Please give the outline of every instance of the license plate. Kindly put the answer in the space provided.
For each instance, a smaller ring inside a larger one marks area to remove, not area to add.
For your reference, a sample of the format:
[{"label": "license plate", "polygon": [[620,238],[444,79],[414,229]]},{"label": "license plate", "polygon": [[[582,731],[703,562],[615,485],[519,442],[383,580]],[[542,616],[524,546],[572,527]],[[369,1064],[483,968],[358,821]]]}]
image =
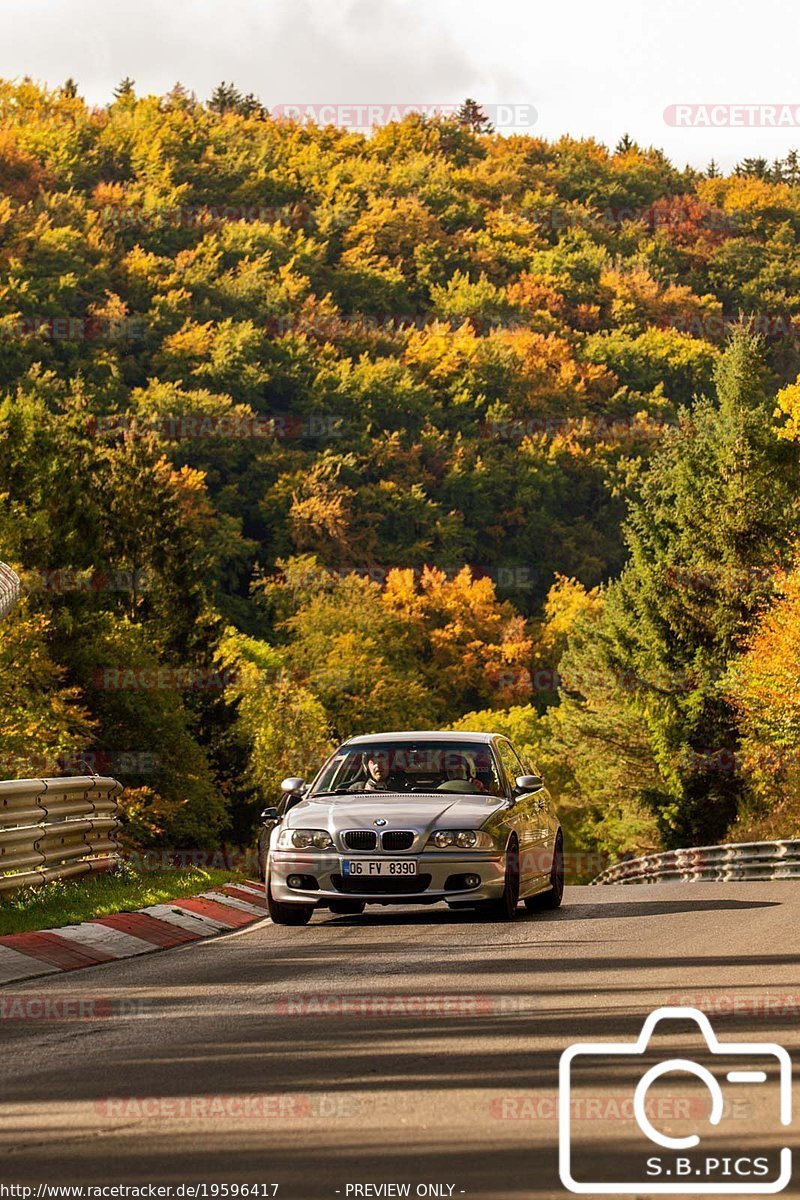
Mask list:
[{"label": "license plate", "polygon": [[417,874],[417,864],[415,860],[369,859],[360,859],[358,860],[343,860],[343,872],[344,876],[373,877],[402,876],[413,876]]}]

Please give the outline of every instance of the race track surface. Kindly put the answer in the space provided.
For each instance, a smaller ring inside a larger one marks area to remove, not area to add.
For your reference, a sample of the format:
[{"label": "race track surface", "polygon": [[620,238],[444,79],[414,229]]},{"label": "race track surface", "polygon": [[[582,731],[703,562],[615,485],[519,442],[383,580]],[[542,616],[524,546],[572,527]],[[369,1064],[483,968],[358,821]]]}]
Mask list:
[{"label": "race track surface", "polygon": [[[556,1110],[559,1055],[573,1041],[633,1041],[652,1008],[681,1002],[705,1009],[722,1040],[777,1042],[796,1053],[800,1018],[800,885],[788,883],[569,888],[560,912],[521,916],[510,926],[441,908],[370,908],[364,917],[317,915],[306,929],[277,928],[268,922],[212,941],[0,989],[0,1181],[6,1184],[277,1183],[282,1200],[358,1195],[352,1185],[398,1183],[442,1185],[441,1195],[493,1198],[566,1196],[558,1176]],[[586,1083],[590,1104],[576,1114],[585,1157],[598,1178],[611,1178],[629,1161],[628,1125],[618,1112],[632,1085],[624,1070],[595,1070]],[[792,1145],[791,1135],[775,1126],[773,1110],[759,1100],[743,1110],[731,1147]],[[692,1031],[683,1025],[662,1047],[688,1054]]]}]

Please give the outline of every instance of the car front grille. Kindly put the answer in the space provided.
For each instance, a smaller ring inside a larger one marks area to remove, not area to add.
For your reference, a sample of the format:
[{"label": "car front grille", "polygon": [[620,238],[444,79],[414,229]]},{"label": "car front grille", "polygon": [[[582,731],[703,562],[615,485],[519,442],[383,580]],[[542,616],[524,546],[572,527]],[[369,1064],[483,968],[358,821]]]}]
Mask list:
[{"label": "car front grille", "polygon": [[416,835],[411,831],[399,830],[385,831],[381,836],[382,848],[386,851],[400,851],[410,849],[413,844]]},{"label": "car front grille", "polygon": [[343,838],[344,843],[349,849],[357,851],[366,851],[375,850],[377,846],[377,835],[374,831],[368,830],[352,830],[344,833]]},{"label": "car front grille", "polygon": [[416,894],[426,891],[430,884],[432,876],[428,874],[420,874],[415,876],[379,877],[347,877],[334,873],[331,877],[334,888],[344,894],[379,895],[401,895]]}]

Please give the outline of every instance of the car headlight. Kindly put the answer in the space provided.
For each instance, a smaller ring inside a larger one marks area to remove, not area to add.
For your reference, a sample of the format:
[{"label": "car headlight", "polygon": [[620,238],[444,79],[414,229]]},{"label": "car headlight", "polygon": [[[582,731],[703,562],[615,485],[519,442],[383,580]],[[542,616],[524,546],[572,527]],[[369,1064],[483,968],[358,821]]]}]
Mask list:
[{"label": "car headlight", "polygon": [[308,849],[325,850],[333,848],[333,841],[330,835],[324,830],[306,829],[283,829],[276,842],[276,849]]},{"label": "car headlight", "polygon": [[434,849],[494,849],[494,841],[487,832],[480,830],[438,830],[432,834],[428,842],[428,847]]}]

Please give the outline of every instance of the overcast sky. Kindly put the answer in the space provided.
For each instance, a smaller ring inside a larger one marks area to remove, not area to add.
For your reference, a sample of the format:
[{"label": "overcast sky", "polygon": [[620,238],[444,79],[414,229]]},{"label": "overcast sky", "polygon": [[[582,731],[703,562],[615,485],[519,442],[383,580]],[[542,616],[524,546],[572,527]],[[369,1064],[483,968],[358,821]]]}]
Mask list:
[{"label": "overcast sky", "polygon": [[[665,0],[651,6],[642,0],[341,0],[0,0],[0,76],[26,75],[55,84],[73,75],[87,101],[103,103],[123,75],[135,78],[138,92],[163,92],[179,80],[204,99],[222,78],[257,94],[267,104],[448,104],[472,95],[486,105],[534,106],[537,120],[531,129],[544,136],[592,135],[613,146],[625,130],[639,143],[661,146],[677,164],[704,166],[712,156],[726,168],[745,155],[764,154],[771,158],[800,145],[800,73],[797,68],[800,4],[793,0]],[[670,125],[663,114],[670,105],[714,105],[715,128]],[[732,118],[719,105],[783,105],[776,118],[735,109]],[[748,127],[748,122],[773,119],[794,124],[778,128]],[[524,132],[533,113],[522,106],[513,115]]]}]

